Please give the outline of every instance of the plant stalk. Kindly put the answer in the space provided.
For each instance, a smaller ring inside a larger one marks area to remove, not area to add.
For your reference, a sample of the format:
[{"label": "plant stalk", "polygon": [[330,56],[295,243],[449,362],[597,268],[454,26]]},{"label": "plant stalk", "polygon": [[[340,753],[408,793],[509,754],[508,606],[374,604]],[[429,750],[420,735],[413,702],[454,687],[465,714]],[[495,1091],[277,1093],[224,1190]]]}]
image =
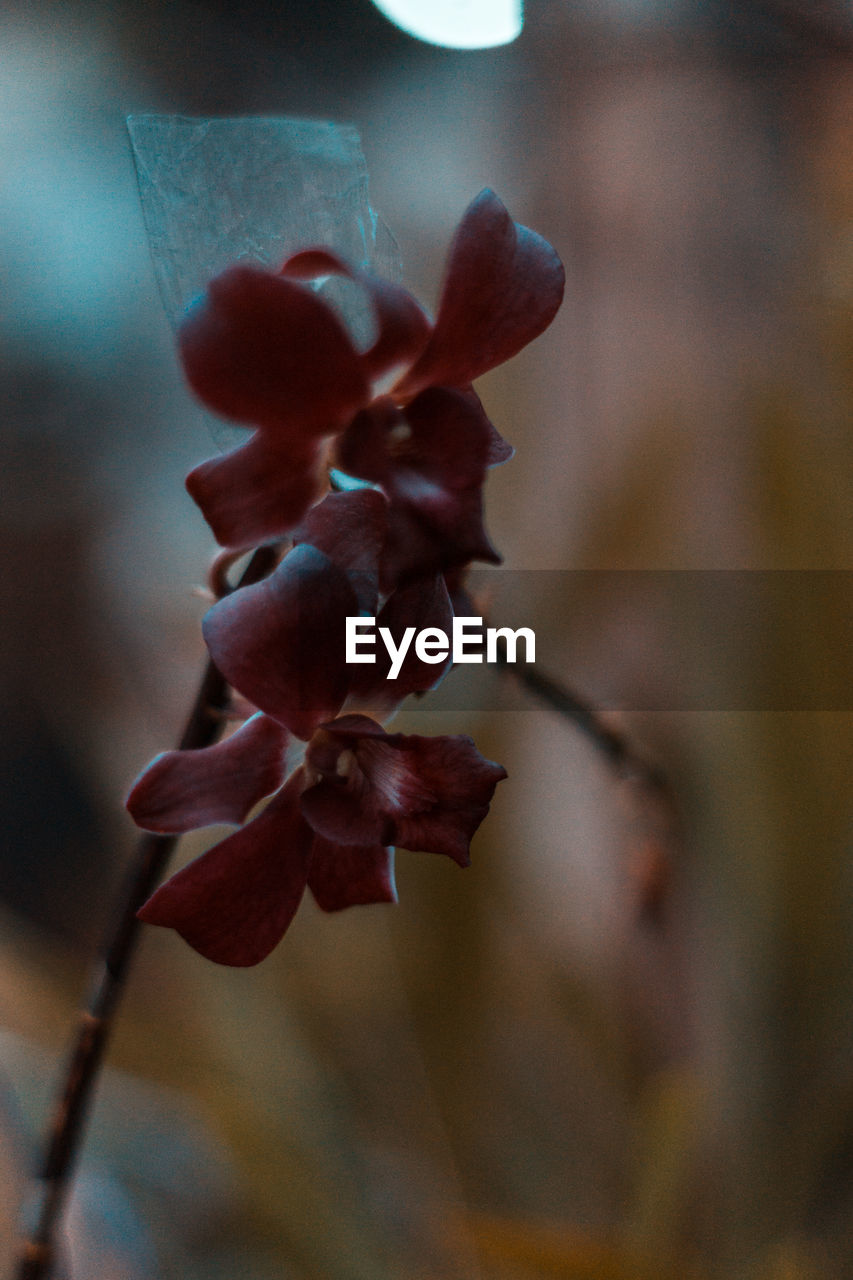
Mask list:
[{"label": "plant stalk", "polygon": [[529,693],[546,706],[574,725],[597,749],[620,778],[630,779],[671,802],[670,784],[663,770],[640,755],[627,736],[606,723],[594,706],[580,695],[527,665],[508,662],[505,655],[499,656],[498,663],[502,671],[513,678]]},{"label": "plant stalk", "polygon": [[[118,915],[94,972],[87,1005],[81,1013],[62,1087],[58,1093],[39,1181],[39,1196],[34,1217],[34,1226],[22,1243],[15,1280],[48,1280],[57,1254],[56,1238],[71,1187],[74,1165],[83,1140],[88,1112],[141,927],[136,913],[159,884],[179,836],[147,834],[140,837],[121,898]],[[503,670],[516,678],[526,690],[585,734],[621,777],[629,777],[666,796],[669,790],[664,774],[637,754],[627,738],[604,723],[594,708],[581,697],[547,677],[524,666],[509,664],[505,657],[499,661]],[[227,683],[213,663],[209,660],[179,744],[181,750],[196,750],[212,744],[219,735],[230,694]],[[279,555],[275,546],[257,548],[239,582],[240,587],[259,581],[274,567]]]},{"label": "plant stalk", "polygon": [[[76,1158],[83,1140],[88,1111],[141,927],[136,913],[156,888],[178,840],[178,836],[149,834],[140,837],[121,896],[115,924],[108,933],[101,959],[94,970],[87,1005],[81,1013],[64,1078],[56,1099],[41,1172],[32,1229],[21,1244],[15,1280],[45,1280],[51,1274],[57,1251],[56,1238],[68,1197]],[[178,746],[182,751],[209,747],[219,736],[230,694],[227,683],[213,663],[209,660]],[[264,545],[254,552],[239,582],[240,587],[257,582],[268,574],[278,561],[278,548]]]}]

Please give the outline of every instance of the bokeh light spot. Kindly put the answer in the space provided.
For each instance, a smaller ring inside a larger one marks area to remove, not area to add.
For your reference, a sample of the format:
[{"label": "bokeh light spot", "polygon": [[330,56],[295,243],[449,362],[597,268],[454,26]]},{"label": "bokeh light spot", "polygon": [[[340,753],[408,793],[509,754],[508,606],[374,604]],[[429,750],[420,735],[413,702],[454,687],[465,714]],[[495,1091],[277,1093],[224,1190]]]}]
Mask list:
[{"label": "bokeh light spot", "polygon": [[463,49],[478,49],[498,46],[512,42],[521,32],[523,21],[522,0],[373,0],[377,7],[402,30],[422,40],[441,46]]}]

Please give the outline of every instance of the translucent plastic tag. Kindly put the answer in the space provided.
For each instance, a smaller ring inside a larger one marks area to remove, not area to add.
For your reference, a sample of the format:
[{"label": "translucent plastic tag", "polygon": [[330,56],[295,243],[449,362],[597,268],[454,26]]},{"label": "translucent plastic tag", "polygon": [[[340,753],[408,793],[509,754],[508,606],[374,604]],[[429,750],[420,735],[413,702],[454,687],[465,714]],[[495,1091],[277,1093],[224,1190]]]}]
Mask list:
[{"label": "translucent plastic tag", "polygon": [[[327,122],[274,117],[202,118],[162,115],[135,115],[127,120],[137,173],[142,210],[157,283],[170,322],[176,327],[189,304],[203,293],[211,279],[235,261],[248,260],[276,269],[294,252],[312,246],[328,246],[355,266],[369,266],[387,278],[398,279],[401,273],[397,243],[369,204],[366,166],[356,128]],[[342,279],[331,278],[320,286],[325,298],[342,313],[356,341],[366,346],[371,340],[372,314],[364,293]],[[244,434],[208,415],[212,436],[221,447],[232,447]]]},{"label": "translucent plastic tag", "polygon": [[211,278],[237,259],[249,259],[274,267],[299,248],[315,245],[329,246],[356,265],[372,265],[383,274],[399,278],[399,253],[391,235],[369,205],[366,167],[357,131],[351,126],[318,121],[259,117],[212,119],[159,115],[129,116],[127,123],[135,160],[144,219],[159,289],[170,321],[177,323],[189,303],[202,292]]}]

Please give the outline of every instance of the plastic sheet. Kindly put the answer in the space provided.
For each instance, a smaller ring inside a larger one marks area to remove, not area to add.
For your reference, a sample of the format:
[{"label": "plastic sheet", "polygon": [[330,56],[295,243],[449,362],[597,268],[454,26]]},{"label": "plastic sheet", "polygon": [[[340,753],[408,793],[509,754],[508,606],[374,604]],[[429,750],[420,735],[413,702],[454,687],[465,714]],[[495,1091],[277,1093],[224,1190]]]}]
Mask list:
[{"label": "plastic sheet", "polygon": [[[154,271],[165,310],[174,327],[213,277],[237,260],[250,260],[275,269],[294,251],[317,245],[330,247],[356,266],[370,266],[392,280],[400,276],[399,250],[388,229],[369,204],[367,171],[357,130],[353,126],[283,117],[200,118],[166,115],[134,115],[127,119]],[[340,311],[357,342],[366,347],[373,339],[373,315],[364,292],[342,278],[331,278],[317,285],[325,298]],[[243,432],[203,411],[214,440],[224,450],[242,441]]]},{"label": "plastic sheet", "polygon": [[397,244],[369,205],[366,167],[357,131],[351,126],[308,120],[256,117],[214,119],[161,115],[135,115],[127,121],[136,167],[143,214],[159,289],[170,321],[177,323],[188,304],[203,291],[208,281],[235,260],[248,259],[276,267],[292,252],[309,245],[327,245],[357,265],[373,265],[385,275],[400,276]]}]

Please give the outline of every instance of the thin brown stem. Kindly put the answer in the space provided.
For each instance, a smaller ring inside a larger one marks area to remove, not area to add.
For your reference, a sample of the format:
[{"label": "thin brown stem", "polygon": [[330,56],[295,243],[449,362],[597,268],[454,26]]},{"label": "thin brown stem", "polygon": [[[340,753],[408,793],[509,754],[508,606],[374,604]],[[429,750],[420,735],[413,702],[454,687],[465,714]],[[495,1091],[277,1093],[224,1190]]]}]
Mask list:
[{"label": "thin brown stem", "polygon": [[597,709],[580,695],[527,665],[508,662],[504,655],[498,658],[501,669],[541,702],[574,725],[597,748],[620,778],[632,778],[641,785],[666,798],[670,798],[670,785],[663,771],[640,754],[627,736],[606,723]]},{"label": "thin brown stem", "polygon": [[[119,909],[93,976],[88,1004],[81,1014],[62,1086],[58,1093],[40,1177],[40,1191],[32,1229],[22,1244],[16,1280],[42,1280],[50,1274],[56,1253],[56,1236],[68,1195],[76,1156],[82,1141],[89,1105],[103,1059],[139,932],[138,910],[157,887],[178,837],[147,834],[140,838],[119,903]],[[222,728],[229,695],[227,683],[212,662],[208,663],[179,744],[179,749],[199,749],[214,743]],[[255,551],[239,582],[240,587],[259,581],[274,567],[278,557],[277,547],[264,546]]]}]

